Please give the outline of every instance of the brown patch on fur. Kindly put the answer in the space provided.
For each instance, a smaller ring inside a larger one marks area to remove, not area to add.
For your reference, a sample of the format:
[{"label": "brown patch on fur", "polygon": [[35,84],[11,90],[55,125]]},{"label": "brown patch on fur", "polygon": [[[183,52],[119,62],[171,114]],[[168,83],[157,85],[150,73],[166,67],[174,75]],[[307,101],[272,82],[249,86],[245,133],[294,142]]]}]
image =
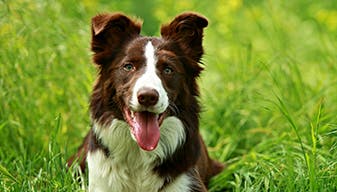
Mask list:
[{"label": "brown patch on fur", "polygon": [[210,179],[212,177],[216,175],[222,171],[225,167],[223,164],[217,161],[211,159],[208,154],[206,146],[203,141],[200,135],[199,136],[201,143],[202,141],[201,153],[200,157],[197,163],[197,166],[199,174],[201,179],[205,184],[207,186]]},{"label": "brown patch on fur", "polygon": [[78,163],[80,167],[82,172],[84,172],[86,168],[86,157],[88,152],[89,142],[90,135],[91,131],[89,131],[89,132],[85,137],[83,140],[83,143],[78,147],[78,151],[67,160],[67,166],[70,167],[76,162]]}]

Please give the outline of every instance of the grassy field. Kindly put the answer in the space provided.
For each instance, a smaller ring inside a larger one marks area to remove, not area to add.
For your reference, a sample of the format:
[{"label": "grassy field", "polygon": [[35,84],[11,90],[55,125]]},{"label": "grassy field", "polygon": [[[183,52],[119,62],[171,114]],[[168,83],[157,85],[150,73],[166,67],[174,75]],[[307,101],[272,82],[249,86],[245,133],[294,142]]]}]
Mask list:
[{"label": "grassy field", "polygon": [[201,121],[201,130],[212,156],[228,164],[228,168],[212,180],[209,187],[211,192],[230,191],[337,191],[337,3],[333,1],[308,1],[304,0],[284,1],[231,0],[225,1],[166,1],[162,0],[146,1],[113,1],[103,0],[99,2],[87,0],[80,1],[26,0],[0,0],[0,191],[84,191],[85,185],[80,184],[65,168],[65,161],[75,150],[90,127],[88,111],[88,98],[97,72],[91,62],[89,45],[90,37],[90,18],[100,12],[122,11],[128,14],[144,19],[143,35],[159,35],[159,24],[167,22],[182,11],[189,10],[200,12],[209,18],[210,24],[206,31],[204,44],[206,53],[204,57],[205,71],[200,79],[203,109]]}]

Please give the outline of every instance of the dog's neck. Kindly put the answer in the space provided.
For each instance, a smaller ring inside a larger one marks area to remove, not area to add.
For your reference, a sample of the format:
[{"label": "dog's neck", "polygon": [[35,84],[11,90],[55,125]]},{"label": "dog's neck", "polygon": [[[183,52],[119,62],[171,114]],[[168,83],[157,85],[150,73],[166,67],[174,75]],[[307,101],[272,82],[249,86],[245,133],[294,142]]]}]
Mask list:
[{"label": "dog's neck", "polygon": [[[147,161],[152,160],[157,160],[162,161],[166,158],[173,154],[178,147],[182,145],[185,141],[185,131],[184,127],[182,123],[178,118],[172,116],[166,118],[160,128],[161,135],[159,143],[156,149],[150,152],[142,150],[137,144],[133,137],[130,133],[130,129],[128,124],[124,121],[115,119],[109,124],[102,125],[95,122],[93,127],[93,131],[97,139],[99,140],[103,147],[107,149],[111,157],[117,160],[124,161],[129,156],[134,154],[141,155],[137,157],[146,157]],[[89,151],[95,151],[95,148],[90,148]]]}]

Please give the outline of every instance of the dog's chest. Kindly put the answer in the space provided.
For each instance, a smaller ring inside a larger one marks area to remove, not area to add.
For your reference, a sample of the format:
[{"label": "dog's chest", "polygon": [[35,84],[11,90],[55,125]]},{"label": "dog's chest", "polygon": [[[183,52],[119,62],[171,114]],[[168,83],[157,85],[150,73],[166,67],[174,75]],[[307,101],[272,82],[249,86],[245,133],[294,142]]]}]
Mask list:
[{"label": "dog's chest", "polygon": [[191,190],[190,186],[192,185],[192,178],[186,174],[182,174],[170,183],[164,186],[164,179],[152,172],[152,167],[142,163],[138,160],[132,161],[129,159],[124,162],[116,162],[112,159],[106,157],[103,151],[99,150],[97,151],[89,153],[87,158],[89,169],[89,192],[178,192],[187,192]]},{"label": "dog's chest", "polygon": [[131,154],[132,157],[126,157],[123,162],[118,159],[114,159],[113,157],[106,157],[103,151],[98,150],[94,152],[90,152],[88,156],[89,176],[89,191],[94,192],[94,191],[111,192],[117,192],[126,191],[130,192],[143,191],[154,192],[159,190],[165,181],[151,170],[154,168],[142,159]]}]

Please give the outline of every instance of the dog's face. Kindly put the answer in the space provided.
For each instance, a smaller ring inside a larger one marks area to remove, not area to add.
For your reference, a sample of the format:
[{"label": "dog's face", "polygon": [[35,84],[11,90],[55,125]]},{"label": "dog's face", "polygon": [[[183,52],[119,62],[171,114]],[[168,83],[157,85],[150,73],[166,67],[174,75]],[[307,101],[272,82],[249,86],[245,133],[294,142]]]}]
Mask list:
[{"label": "dog's face", "polygon": [[202,44],[203,28],[207,26],[207,20],[199,15],[191,13],[185,13],[176,17],[170,24],[162,26],[161,31],[162,38],[140,36],[140,24],[121,14],[105,14],[96,16],[92,20],[92,49],[94,53],[93,60],[99,66],[100,72],[93,94],[91,104],[92,119],[102,124],[109,122],[113,117],[123,120],[129,124],[132,135],[142,149],[150,151],[156,148],[160,137],[160,125],[167,116],[179,116],[180,111],[189,106],[190,98],[198,95],[198,88],[196,84],[196,78],[202,70],[199,64],[200,59],[203,53]]}]

